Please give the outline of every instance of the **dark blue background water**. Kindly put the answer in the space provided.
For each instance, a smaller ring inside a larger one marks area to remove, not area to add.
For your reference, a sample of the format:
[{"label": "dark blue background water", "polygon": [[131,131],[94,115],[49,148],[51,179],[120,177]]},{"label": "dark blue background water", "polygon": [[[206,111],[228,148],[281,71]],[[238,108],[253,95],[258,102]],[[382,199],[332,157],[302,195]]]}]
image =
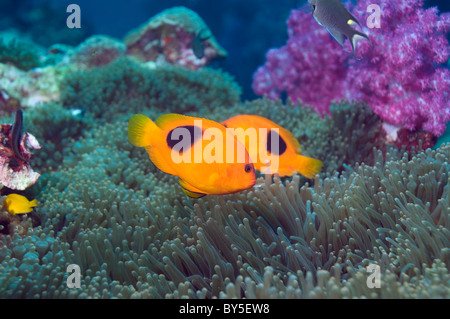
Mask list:
[{"label": "dark blue background water", "polygon": [[[0,30],[12,27],[19,29],[41,44],[47,46],[55,42],[64,42],[74,45],[87,36],[94,34],[105,34],[122,39],[127,32],[145,22],[152,16],[169,7],[183,5],[197,12],[205,21],[212,31],[219,43],[228,51],[229,55],[226,60],[218,62],[218,66],[232,74],[243,88],[245,99],[250,99],[254,97],[250,86],[252,74],[259,65],[263,64],[266,51],[272,47],[279,47],[285,43],[287,36],[285,23],[291,9],[299,6],[304,1],[300,0],[160,0],[22,0],[0,0]],[[66,8],[69,3],[75,3],[81,6],[82,20],[82,28],[81,32],[66,29],[65,23],[67,17]],[[438,6],[441,11],[450,11],[450,0],[426,0],[426,6]]]}]

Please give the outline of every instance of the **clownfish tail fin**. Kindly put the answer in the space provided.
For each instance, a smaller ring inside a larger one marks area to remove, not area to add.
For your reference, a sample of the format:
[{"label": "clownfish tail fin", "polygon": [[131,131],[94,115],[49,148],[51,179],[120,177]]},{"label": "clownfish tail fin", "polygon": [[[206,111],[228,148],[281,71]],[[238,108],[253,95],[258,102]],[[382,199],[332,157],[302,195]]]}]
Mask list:
[{"label": "clownfish tail fin", "polygon": [[142,114],[134,114],[130,119],[128,125],[128,138],[131,144],[138,147],[144,147],[152,145],[152,141],[153,141],[156,134],[161,131],[159,127],[148,117]]},{"label": "clownfish tail fin", "polygon": [[296,162],[297,172],[306,177],[310,179],[314,178],[314,176],[321,172],[323,166],[323,162],[319,160],[312,158],[300,155],[299,155]]}]

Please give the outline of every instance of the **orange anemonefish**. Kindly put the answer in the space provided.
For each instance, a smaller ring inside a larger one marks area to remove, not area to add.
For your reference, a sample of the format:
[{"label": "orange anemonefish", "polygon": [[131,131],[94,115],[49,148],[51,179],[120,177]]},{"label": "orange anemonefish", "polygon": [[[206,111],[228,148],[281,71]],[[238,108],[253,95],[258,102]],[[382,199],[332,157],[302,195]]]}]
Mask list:
[{"label": "orange anemonefish", "polygon": [[[221,123],[229,129],[233,129],[234,133],[245,146],[256,169],[266,174],[273,174],[278,172],[280,176],[292,176],[294,171],[298,172],[308,178],[312,178],[321,171],[323,165],[322,161],[301,155],[301,148],[299,143],[292,133],[273,122],[263,117],[254,115],[237,115]],[[256,134],[256,138],[252,138],[252,134]]]},{"label": "orange anemonefish", "polygon": [[37,204],[36,199],[30,201],[25,197],[21,195],[17,194],[10,194],[8,195],[7,195],[3,205],[5,210],[14,215],[17,214],[22,214],[31,212],[33,209],[33,207],[37,206]]},{"label": "orange anemonefish", "polygon": [[177,176],[184,192],[191,197],[198,198],[208,194],[220,195],[233,193],[253,187],[256,179],[254,167],[244,146],[221,124],[210,120],[176,114],[166,114],[159,117],[154,122],[146,116],[141,114],[136,114],[131,117],[128,126],[128,138],[132,145],[139,147],[145,147],[151,161],[161,170],[169,174]]}]

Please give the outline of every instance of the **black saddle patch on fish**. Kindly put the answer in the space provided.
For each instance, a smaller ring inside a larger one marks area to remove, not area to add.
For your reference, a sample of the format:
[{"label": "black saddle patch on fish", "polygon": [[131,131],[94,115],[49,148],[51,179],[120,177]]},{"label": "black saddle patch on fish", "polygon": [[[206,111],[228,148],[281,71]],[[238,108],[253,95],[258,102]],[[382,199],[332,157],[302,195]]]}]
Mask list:
[{"label": "black saddle patch on fish", "polygon": [[[271,129],[267,135],[266,147],[268,152],[272,154],[277,156],[281,155],[286,152],[287,146],[287,145],[283,138],[275,131]],[[272,139],[274,139],[275,143],[276,144],[272,144]]]},{"label": "black saddle patch on fish", "polygon": [[20,151],[20,142],[22,134],[23,120],[23,115],[21,110],[17,110],[15,113],[15,117],[14,122],[12,127],[11,138],[11,147],[15,158],[25,162],[27,162],[27,158],[26,160],[22,155]]},{"label": "black saddle patch on fish", "polygon": [[[168,147],[172,149],[181,142],[181,146],[180,153],[181,155],[185,149],[185,146],[189,144],[191,148],[197,140],[202,137],[203,133],[201,128],[197,126],[191,125],[184,126],[180,126],[173,129],[168,133],[166,140]],[[188,141],[184,141],[185,137],[189,139]]]}]

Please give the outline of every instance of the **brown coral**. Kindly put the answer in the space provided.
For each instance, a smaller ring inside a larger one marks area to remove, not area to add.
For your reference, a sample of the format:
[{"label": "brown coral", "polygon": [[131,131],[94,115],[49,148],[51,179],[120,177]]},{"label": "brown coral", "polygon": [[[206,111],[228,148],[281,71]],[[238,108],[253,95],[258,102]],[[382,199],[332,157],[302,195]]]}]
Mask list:
[{"label": "brown coral", "polygon": [[[168,63],[181,65],[195,70],[209,63],[213,60],[220,57],[226,57],[227,53],[217,42],[209,29],[203,20],[193,11],[184,7],[174,7],[157,14],[141,26],[125,35],[124,41],[127,47],[127,53],[136,56],[144,61],[155,61],[158,63]],[[204,57],[197,57],[193,51],[193,42],[198,36],[204,49]]]},{"label": "brown coral", "polygon": [[88,69],[109,64],[116,59],[125,55],[125,45],[120,41],[110,37],[104,36],[92,36],[79,45],[76,49],[69,53],[69,61],[74,64],[80,69]]}]

